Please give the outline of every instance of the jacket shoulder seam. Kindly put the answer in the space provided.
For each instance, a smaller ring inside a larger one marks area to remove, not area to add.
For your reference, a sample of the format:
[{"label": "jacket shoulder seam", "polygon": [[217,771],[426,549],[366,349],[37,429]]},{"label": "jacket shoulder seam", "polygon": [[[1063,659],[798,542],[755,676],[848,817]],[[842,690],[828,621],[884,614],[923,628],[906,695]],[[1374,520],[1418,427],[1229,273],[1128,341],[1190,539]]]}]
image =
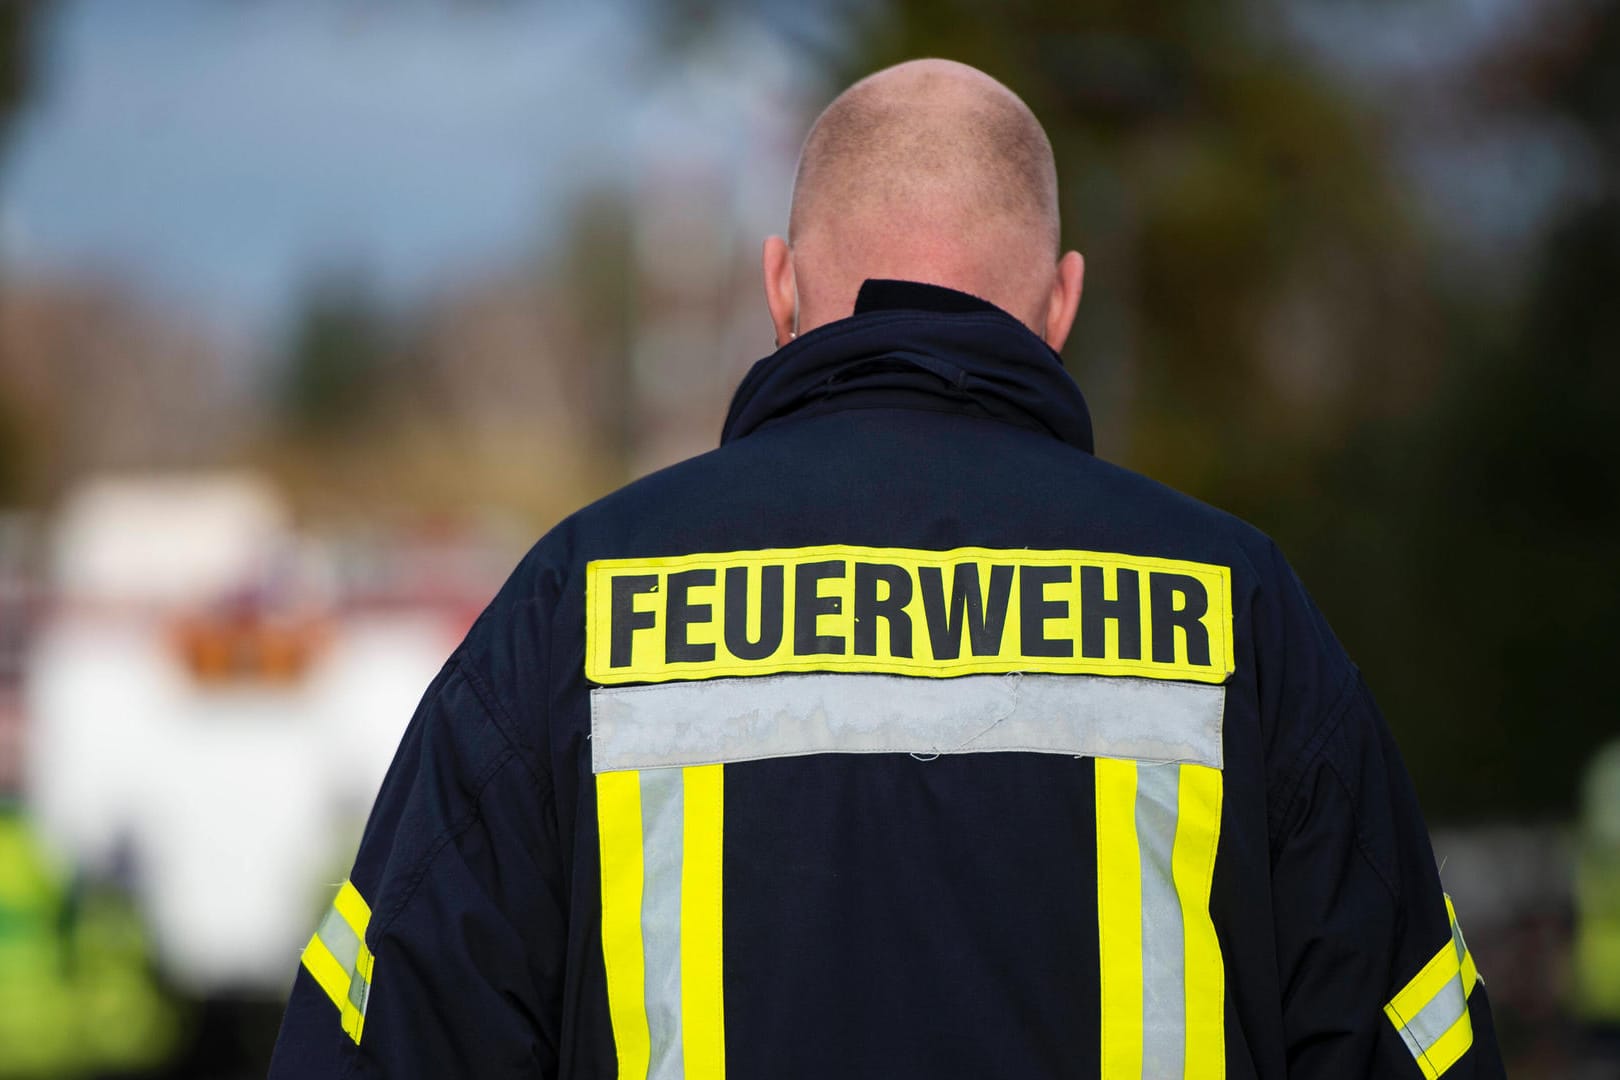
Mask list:
[{"label": "jacket shoulder seam", "polygon": [[1283,820],[1294,801],[1300,786],[1309,770],[1325,753],[1332,738],[1339,729],[1359,686],[1360,680],[1359,672],[1352,664],[1331,706],[1326,712],[1323,719],[1304,745],[1282,772],[1282,781],[1268,810],[1268,822],[1272,836],[1273,851],[1279,842]]},{"label": "jacket shoulder seam", "polygon": [[462,660],[458,658],[457,667],[466,679],[469,687],[480,702],[488,719],[501,736],[509,752],[517,757],[531,777],[543,787],[550,787],[549,777],[542,775],[536,764],[528,760],[528,756],[522,752],[522,743],[516,736],[516,723],[501,701],[490,689],[481,674]]},{"label": "jacket shoulder seam", "polygon": [[[474,781],[469,809],[458,818],[444,827],[419,857],[404,882],[399,896],[388,908],[385,917],[379,921],[371,941],[381,940],[414,897],[428,871],[443,849],[465,832],[481,815],[482,798],[490,783],[515,758],[522,759],[503,730],[504,749],[497,754]],[[469,669],[457,659],[456,666],[466,676]],[[488,706],[475,688],[475,695],[480,698],[480,706],[488,712]]]},{"label": "jacket shoulder seam", "polygon": [[440,832],[420,857],[405,882],[399,897],[388,909],[386,917],[376,931],[373,940],[379,940],[387,934],[393,923],[413,899],[428,871],[443,849],[461,835],[481,816],[480,803],[485,790],[499,772],[516,756],[514,751],[509,747],[495,758],[486,772],[476,783],[471,809]]},{"label": "jacket shoulder seam", "polygon": [[1359,810],[1359,802],[1345,780],[1336,763],[1329,759],[1324,762],[1351,806],[1354,825],[1354,833],[1357,849],[1372,871],[1384,885],[1393,900],[1398,906],[1400,898],[1400,891],[1398,886],[1386,873],[1375,858],[1361,826]]}]

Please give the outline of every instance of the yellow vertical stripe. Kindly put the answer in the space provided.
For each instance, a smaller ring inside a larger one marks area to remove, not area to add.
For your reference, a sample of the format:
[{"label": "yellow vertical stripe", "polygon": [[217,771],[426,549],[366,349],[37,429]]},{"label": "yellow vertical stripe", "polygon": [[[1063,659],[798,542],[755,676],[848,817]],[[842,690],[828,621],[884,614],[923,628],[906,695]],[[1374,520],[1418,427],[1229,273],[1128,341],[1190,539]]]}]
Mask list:
[{"label": "yellow vertical stripe", "polygon": [[1220,946],[1208,908],[1219,835],[1223,789],[1221,771],[1205,766],[1184,763],[1180,768],[1178,822],[1171,869],[1183,916],[1186,1045],[1185,1070],[1186,1080],[1220,1080],[1225,1076],[1224,1023],[1224,970]]},{"label": "yellow vertical stripe", "polygon": [[611,1019],[621,1079],[645,1080],[649,1068],[650,1040],[645,1003],[645,965],[641,924],[641,911],[644,880],[640,775],[633,771],[602,773],[596,777],[602,872],[602,941]]},{"label": "yellow vertical stripe", "polygon": [[1098,902],[1101,1020],[1101,1073],[1103,1080],[1141,1080],[1143,1061],[1143,1003],[1141,874],[1135,815],[1137,765],[1133,762],[1099,757],[1095,761]]},{"label": "yellow vertical stripe", "polygon": [[723,1080],[725,1073],[722,877],[723,851],[723,764],[684,768],[684,850],[681,891],[681,1009],[686,1080]]}]

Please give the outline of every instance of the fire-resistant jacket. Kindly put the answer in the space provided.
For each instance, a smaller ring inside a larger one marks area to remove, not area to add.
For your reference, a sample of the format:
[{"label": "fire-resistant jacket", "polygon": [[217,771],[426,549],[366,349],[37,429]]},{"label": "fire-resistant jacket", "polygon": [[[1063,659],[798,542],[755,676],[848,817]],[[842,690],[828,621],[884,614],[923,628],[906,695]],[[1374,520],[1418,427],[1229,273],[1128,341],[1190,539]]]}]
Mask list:
[{"label": "fire-resistant jacket", "polygon": [[718,449],[638,481],[562,522],[534,547],[427,690],[380,792],[351,872],[304,950],[270,1074],[279,1080],[339,1077],[873,1078],[1488,1077],[1502,1074],[1483,982],[1440,881],[1411,782],[1368,690],[1273,543],[1245,523],[1094,456],[1088,408],[1054,351],[1009,315],[964,294],[916,284],[867,282],[852,317],[810,331],[755,366],[736,392]]}]

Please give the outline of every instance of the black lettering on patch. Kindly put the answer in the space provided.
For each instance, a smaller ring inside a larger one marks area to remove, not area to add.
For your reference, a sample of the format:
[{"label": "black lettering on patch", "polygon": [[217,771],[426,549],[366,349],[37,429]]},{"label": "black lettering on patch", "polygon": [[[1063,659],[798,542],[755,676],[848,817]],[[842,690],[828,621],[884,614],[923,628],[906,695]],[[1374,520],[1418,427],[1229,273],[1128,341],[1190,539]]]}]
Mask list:
[{"label": "black lettering on patch", "polygon": [[1141,656],[1142,635],[1140,597],[1140,574],[1134,569],[1120,568],[1115,571],[1116,600],[1106,599],[1104,567],[1083,565],[1080,569],[1081,591],[1081,655],[1090,658],[1106,658],[1106,622],[1114,619],[1118,628],[1118,659],[1140,660]]},{"label": "black lettering on patch", "polygon": [[689,641],[688,630],[693,623],[706,623],[712,621],[712,604],[690,604],[689,591],[693,587],[714,585],[717,573],[711,567],[671,573],[667,577],[665,635],[666,663],[687,663],[712,661],[715,657],[715,646],[709,643],[695,644]]},{"label": "black lettering on patch", "polygon": [[972,654],[976,656],[999,656],[1007,616],[1015,567],[1008,565],[991,566],[988,599],[981,590],[978,564],[961,562],[955,566],[949,608],[945,601],[941,567],[919,566],[918,573],[925,618],[929,630],[931,653],[936,660],[956,660],[960,657],[964,625],[967,631]]},{"label": "black lettering on patch", "polygon": [[627,667],[631,665],[633,654],[633,631],[641,629],[652,629],[656,623],[656,613],[634,610],[634,597],[656,591],[659,577],[653,574],[616,576],[612,577],[610,667]]},{"label": "black lettering on patch", "polygon": [[724,613],[724,631],[727,650],[740,660],[755,661],[764,659],[774,654],[780,645],[784,629],[784,567],[780,565],[765,565],[761,567],[760,624],[758,640],[750,641],[747,635],[749,604],[748,587],[748,568],[744,566],[727,567],[725,578]]},{"label": "black lettering on patch", "polygon": [[1073,656],[1074,642],[1071,638],[1050,639],[1045,636],[1045,621],[1066,616],[1069,601],[1045,599],[1044,593],[1045,585],[1072,581],[1072,566],[1024,565],[1020,567],[1020,617],[1021,651],[1024,656],[1064,657]]},{"label": "black lettering on patch", "polygon": [[[889,656],[908,658],[912,657],[911,620],[904,608],[911,601],[913,588],[911,576],[905,568],[894,564],[856,562],[855,567],[853,652],[858,655],[877,656],[877,621],[880,617],[888,622]],[[886,596],[878,598],[879,583],[887,585]]]},{"label": "black lettering on patch", "polygon": [[1182,574],[1154,571],[1149,576],[1153,661],[1159,663],[1176,663],[1175,631],[1179,629],[1186,635],[1188,663],[1199,666],[1211,665],[1209,632],[1201,620],[1207,612],[1209,599],[1204,585],[1194,577]]},{"label": "black lettering on patch", "polygon": [[796,565],[795,587],[794,654],[799,655],[831,654],[840,655],[845,653],[846,639],[837,635],[818,635],[817,630],[818,616],[840,613],[841,598],[837,596],[821,596],[818,591],[821,580],[846,577],[846,563],[842,560],[826,560]]}]

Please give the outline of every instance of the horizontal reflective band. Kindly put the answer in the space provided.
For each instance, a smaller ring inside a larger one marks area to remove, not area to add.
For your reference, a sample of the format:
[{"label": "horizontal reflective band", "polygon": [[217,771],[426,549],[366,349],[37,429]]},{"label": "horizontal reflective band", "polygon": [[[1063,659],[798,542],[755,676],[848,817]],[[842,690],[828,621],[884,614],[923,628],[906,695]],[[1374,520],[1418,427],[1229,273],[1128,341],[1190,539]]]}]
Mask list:
[{"label": "horizontal reflective band", "polygon": [[598,773],[832,753],[901,753],[934,754],[1016,751],[1221,766],[1225,686],[1118,677],[1032,675],[970,676],[939,680],[880,675],[817,674],[772,676],[595,689],[591,692],[593,772]]},{"label": "horizontal reflective band", "polygon": [[1465,944],[1449,896],[1446,901],[1452,936],[1409,983],[1385,1006],[1385,1011],[1427,1080],[1438,1080],[1472,1045],[1472,1032],[1467,1001],[1478,978],[1473,959]]},{"label": "horizontal reflective band", "polygon": [[357,1044],[360,1040],[372,981],[374,958],[365,943],[364,936],[371,914],[369,906],[352,884],[346,881],[304,951],[300,961],[339,1010],[341,1027]]}]

